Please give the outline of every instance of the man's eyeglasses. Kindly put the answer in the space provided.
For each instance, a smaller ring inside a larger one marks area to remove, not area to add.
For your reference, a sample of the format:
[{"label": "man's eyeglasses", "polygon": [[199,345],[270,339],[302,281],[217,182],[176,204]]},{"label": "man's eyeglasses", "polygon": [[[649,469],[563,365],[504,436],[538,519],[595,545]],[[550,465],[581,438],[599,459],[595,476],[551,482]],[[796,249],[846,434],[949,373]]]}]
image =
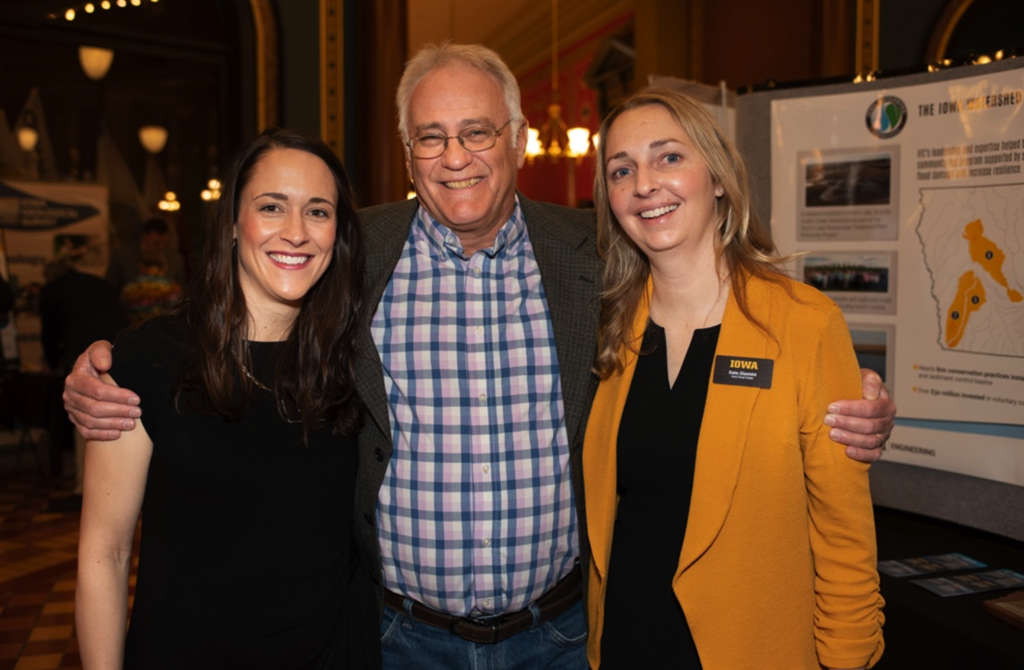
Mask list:
[{"label": "man's eyeglasses", "polygon": [[457,139],[464,149],[470,152],[480,152],[492,148],[496,143],[498,137],[511,122],[511,119],[497,129],[484,126],[475,126],[464,129],[457,136],[446,136],[439,134],[426,134],[410,139],[407,144],[414,158],[429,159],[440,157],[446,151],[450,139]]}]

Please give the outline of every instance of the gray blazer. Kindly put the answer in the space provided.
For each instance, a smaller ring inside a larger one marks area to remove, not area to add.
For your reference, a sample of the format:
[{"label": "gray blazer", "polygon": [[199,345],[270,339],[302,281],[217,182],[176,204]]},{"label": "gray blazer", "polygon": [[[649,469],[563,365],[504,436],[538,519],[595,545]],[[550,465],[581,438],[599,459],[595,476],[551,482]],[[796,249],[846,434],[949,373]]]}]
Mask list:
[{"label": "gray blazer", "polygon": [[[591,368],[596,349],[598,310],[597,296],[601,285],[601,265],[596,252],[594,212],[535,202],[518,195],[541,274],[553,325],[560,372],[570,452],[570,463],[578,520],[582,566],[588,564],[582,470],[583,433],[598,381]],[[383,613],[383,579],[376,524],[377,498],[393,448],[391,430],[381,362],[370,332],[370,322],[401,253],[419,204],[416,199],[367,208],[359,211],[365,232],[366,264],[363,323],[357,338],[357,388],[365,407],[364,425],[359,437],[359,462],[355,506],[355,530],[366,563],[378,588],[378,605]]]}]

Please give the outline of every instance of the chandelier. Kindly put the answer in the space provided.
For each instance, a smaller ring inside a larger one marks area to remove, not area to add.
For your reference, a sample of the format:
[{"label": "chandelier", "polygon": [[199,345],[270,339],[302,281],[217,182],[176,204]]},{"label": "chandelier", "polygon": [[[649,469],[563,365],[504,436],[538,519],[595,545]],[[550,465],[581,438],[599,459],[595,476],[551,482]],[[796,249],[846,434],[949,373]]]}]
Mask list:
[{"label": "chandelier", "polygon": [[580,159],[588,153],[590,148],[590,132],[587,128],[579,127],[569,128],[561,116],[561,106],[558,101],[558,0],[552,0],[552,27],[551,76],[552,102],[548,108],[548,117],[539,129],[529,127],[526,151],[527,158],[531,163],[536,158],[548,158],[554,162],[564,156]]}]

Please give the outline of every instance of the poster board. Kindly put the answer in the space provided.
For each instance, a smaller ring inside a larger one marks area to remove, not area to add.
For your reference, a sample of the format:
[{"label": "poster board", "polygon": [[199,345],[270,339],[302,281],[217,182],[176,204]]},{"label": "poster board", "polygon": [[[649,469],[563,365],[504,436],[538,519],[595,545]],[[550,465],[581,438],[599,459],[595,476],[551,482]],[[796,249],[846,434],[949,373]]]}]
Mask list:
[{"label": "poster board", "polygon": [[0,228],[3,228],[7,271],[16,295],[16,317],[14,325],[21,367],[27,370],[43,369],[44,359],[40,336],[39,293],[45,281],[44,270],[47,263],[57,257],[72,258],[78,271],[104,276],[109,260],[109,212],[107,187],[93,184],[0,180]]},{"label": "poster board", "polygon": [[[863,84],[838,84],[763,92],[738,96],[738,143],[751,168],[759,215],[771,223],[773,237],[783,252],[809,252],[792,270],[822,288],[842,305],[861,354],[883,373],[901,414],[883,460],[872,469],[872,488],[876,502],[1024,539],[1024,351],[1024,311],[1014,292],[1024,289],[1024,240],[1019,209],[1024,205],[1021,141],[1024,136],[1024,64],[1017,60],[889,78]],[[985,303],[970,290],[978,285],[985,289]],[[955,493],[970,488],[971,498],[959,499]]]}]

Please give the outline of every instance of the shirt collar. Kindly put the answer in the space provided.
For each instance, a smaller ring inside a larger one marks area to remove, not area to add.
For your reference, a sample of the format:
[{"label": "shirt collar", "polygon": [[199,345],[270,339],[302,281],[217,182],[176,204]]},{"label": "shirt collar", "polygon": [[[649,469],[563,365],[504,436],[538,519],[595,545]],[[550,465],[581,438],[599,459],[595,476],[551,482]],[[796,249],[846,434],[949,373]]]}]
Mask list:
[{"label": "shirt collar", "polygon": [[[446,251],[464,259],[463,246],[457,235],[446,226],[438,221],[420,204],[413,224],[418,234],[422,235],[438,253],[442,254]],[[525,236],[526,226],[519,200],[516,195],[513,212],[497,233],[494,244],[489,248],[481,251],[493,259],[503,252],[506,256],[516,253]]]}]

